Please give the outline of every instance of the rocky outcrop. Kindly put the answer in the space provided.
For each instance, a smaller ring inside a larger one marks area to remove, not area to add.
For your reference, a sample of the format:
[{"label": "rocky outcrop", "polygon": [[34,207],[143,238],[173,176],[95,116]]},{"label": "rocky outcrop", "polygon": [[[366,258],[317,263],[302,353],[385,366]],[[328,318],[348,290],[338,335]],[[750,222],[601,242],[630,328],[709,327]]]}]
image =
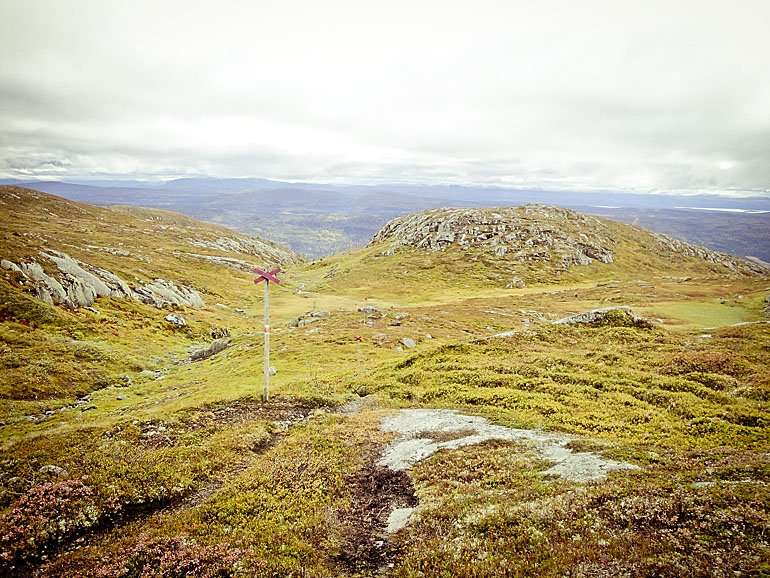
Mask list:
[{"label": "rocky outcrop", "polygon": [[209,255],[194,253],[175,253],[175,255],[186,256],[216,264],[228,267],[245,272],[252,273],[255,267],[255,265],[240,259],[213,255]]},{"label": "rocky outcrop", "polygon": [[183,316],[176,313],[171,313],[166,315],[164,319],[172,325],[179,328],[187,326],[187,321]]},{"label": "rocky outcrop", "polygon": [[612,326],[619,327],[632,327],[649,329],[653,327],[652,322],[635,314],[628,306],[616,306],[612,307],[594,309],[583,313],[570,316],[554,321],[553,324],[566,325]]},{"label": "rocky outcrop", "polygon": [[[639,250],[653,253],[677,262],[684,258],[692,258],[724,269],[726,273],[742,275],[770,275],[770,266],[756,259],[745,259],[718,252],[664,235],[625,225],[615,224],[595,217],[558,207],[539,205],[526,205],[513,208],[466,208],[435,209],[404,216],[388,222],[375,236],[369,245],[386,244],[383,254],[388,255],[406,247],[430,251],[443,251],[455,248],[485,253],[491,258],[512,263],[545,262],[562,270],[595,262],[608,264],[615,260],[619,244],[622,240],[639,242]],[[508,288],[520,287],[519,278],[515,277],[507,284]]]},{"label": "rocky outcrop", "polygon": [[202,349],[197,350],[191,354],[189,360],[192,361],[200,361],[209,358],[230,346],[230,340],[226,338],[214,340],[210,345]]},{"label": "rocky outcrop", "polygon": [[760,260],[754,259],[744,259],[720,252],[710,250],[702,246],[691,244],[664,234],[656,233],[654,235],[660,252],[674,254],[685,257],[696,258],[725,268],[735,273],[753,275],[757,274],[764,275],[770,274],[770,268]]},{"label": "rocky outcrop", "polygon": [[174,306],[185,306],[195,308],[203,307],[204,303],[199,293],[194,289],[160,278],[148,283],[131,286],[116,274],[74,259],[65,253],[51,250],[40,252],[41,257],[50,264],[47,272],[41,263],[34,260],[17,264],[4,258],[0,264],[3,269],[19,274],[22,282],[38,298],[52,305],[61,305],[72,308],[89,307],[100,297],[137,300],[160,308]]},{"label": "rocky outcrop", "polygon": [[230,253],[234,252],[257,257],[261,260],[282,265],[299,262],[301,259],[296,253],[255,237],[229,237],[221,236],[214,239],[188,239],[190,245],[200,248],[212,249]]},{"label": "rocky outcrop", "polygon": [[538,205],[529,205],[516,208],[475,209],[436,209],[398,218],[389,222],[375,236],[371,244],[386,242],[390,244],[386,252],[391,254],[403,246],[433,251],[442,251],[452,247],[467,249],[478,248],[499,258],[515,261],[550,261],[560,263],[567,268],[574,265],[585,265],[593,262],[612,263],[614,258],[613,250],[614,242],[606,225],[598,219],[561,208]]},{"label": "rocky outcrop", "polygon": [[320,310],[315,311],[310,311],[302,315],[296,319],[289,323],[289,327],[303,327],[329,317],[330,313],[328,311]]},{"label": "rocky outcrop", "polygon": [[185,306],[193,308],[200,308],[205,305],[200,295],[196,290],[182,285],[178,285],[170,281],[158,278],[151,282],[134,288],[134,292],[138,299],[147,304],[160,308],[175,306]]}]

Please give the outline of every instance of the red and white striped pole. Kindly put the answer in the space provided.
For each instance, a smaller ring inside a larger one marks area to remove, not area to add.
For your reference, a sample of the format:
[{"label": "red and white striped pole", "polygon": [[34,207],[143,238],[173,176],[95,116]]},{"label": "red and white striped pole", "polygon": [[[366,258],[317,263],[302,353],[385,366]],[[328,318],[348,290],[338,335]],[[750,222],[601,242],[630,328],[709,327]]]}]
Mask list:
[{"label": "red and white striped pole", "polygon": [[269,306],[269,280],[265,280],[264,295],[264,374],[262,400],[266,403],[269,399],[270,364],[270,329]]},{"label": "red and white striped pole", "polygon": [[255,268],[254,272],[259,276],[253,281],[257,284],[264,281],[265,282],[264,293],[264,336],[263,385],[262,400],[266,403],[269,399],[270,365],[270,328],[269,305],[269,286],[271,281],[276,284],[280,284],[280,280],[276,276],[280,272],[280,268],[275,268],[269,271]]}]

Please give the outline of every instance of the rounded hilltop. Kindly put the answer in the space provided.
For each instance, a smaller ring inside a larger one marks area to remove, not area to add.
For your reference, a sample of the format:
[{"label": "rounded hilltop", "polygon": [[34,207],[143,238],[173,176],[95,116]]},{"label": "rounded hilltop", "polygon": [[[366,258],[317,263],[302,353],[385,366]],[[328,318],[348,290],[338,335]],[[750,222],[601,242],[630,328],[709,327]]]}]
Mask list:
[{"label": "rounded hilltop", "polygon": [[760,264],[738,257],[714,251],[641,228],[555,206],[532,204],[515,207],[475,208],[439,208],[402,216],[388,222],[379,230],[365,249],[331,259],[334,277],[361,287],[377,287],[419,274],[421,285],[437,288],[466,287],[521,287],[534,283],[540,284],[679,276],[707,277],[767,275],[770,271]]},{"label": "rounded hilltop", "polygon": [[522,207],[478,208],[456,208],[434,209],[394,219],[385,225],[374,237],[371,244],[389,242],[391,252],[405,246],[436,251],[457,247],[464,249],[480,249],[497,257],[515,261],[552,261],[560,263],[566,268],[575,265],[586,265],[593,262],[612,263],[614,259],[611,232],[602,220],[559,207],[539,205],[527,205]]}]

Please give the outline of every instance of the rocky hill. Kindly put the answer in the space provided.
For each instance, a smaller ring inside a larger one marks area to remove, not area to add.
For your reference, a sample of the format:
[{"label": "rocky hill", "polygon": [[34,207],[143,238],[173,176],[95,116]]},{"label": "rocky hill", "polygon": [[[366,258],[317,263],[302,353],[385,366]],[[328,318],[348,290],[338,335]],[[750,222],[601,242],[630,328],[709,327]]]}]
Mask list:
[{"label": "rocky hill", "polygon": [[6,281],[25,290],[46,303],[74,308],[92,306],[99,297],[135,300],[158,308],[180,306],[199,308],[204,305],[203,293],[212,288],[193,280],[196,271],[226,268],[248,272],[257,264],[286,265],[300,261],[299,257],[289,250],[258,238],[241,235],[225,228],[206,224],[166,211],[122,207],[102,208],[76,203],[33,190],[16,187],[0,187],[0,208],[3,224],[3,235],[0,241],[0,266]]},{"label": "rocky hill", "polygon": [[18,187],[0,187],[0,400],[29,400],[80,395],[116,383],[122,383],[143,370],[152,371],[190,358],[191,351],[206,351],[213,340],[252,326],[246,311],[257,303],[251,271],[254,266],[288,266],[301,261],[295,253],[269,242],[166,211],[119,207],[104,208],[68,201],[45,193]]},{"label": "rocky hill", "polygon": [[634,251],[636,259],[667,262],[671,266],[681,262],[689,268],[699,268],[715,273],[750,275],[767,274],[768,270],[760,264],[684,242],[667,236],[558,207],[539,205],[527,205],[522,207],[483,209],[436,209],[400,217],[389,222],[374,237],[369,246],[381,247],[383,255],[392,255],[405,249],[433,252],[462,251],[479,258],[521,266],[521,275],[525,277],[534,264],[555,272],[564,272],[576,266],[620,263]]}]

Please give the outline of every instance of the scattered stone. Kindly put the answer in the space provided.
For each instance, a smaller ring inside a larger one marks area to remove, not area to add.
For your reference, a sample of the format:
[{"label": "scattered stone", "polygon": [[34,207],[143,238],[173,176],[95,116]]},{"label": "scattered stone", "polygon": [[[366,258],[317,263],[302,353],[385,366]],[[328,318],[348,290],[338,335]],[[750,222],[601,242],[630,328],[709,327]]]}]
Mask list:
[{"label": "scattered stone", "polygon": [[185,306],[193,308],[200,308],[205,305],[199,293],[195,290],[189,287],[182,285],[178,285],[170,281],[158,278],[151,282],[135,288],[135,293],[138,299],[145,303],[160,308],[178,306]]},{"label": "scattered stone", "polygon": [[277,368],[271,366],[269,369],[269,375],[271,376],[275,376],[278,372]]},{"label": "scattered stone", "polygon": [[372,336],[372,340],[375,345],[381,347],[386,343],[388,338],[387,334],[381,333],[376,333]]},{"label": "scattered stone", "polygon": [[62,477],[66,476],[68,472],[63,468],[59,466],[49,464],[41,467],[38,472],[45,475],[49,475],[58,477]]},{"label": "scattered stone", "polygon": [[227,237],[221,236],[214,239],[189,239],[188,243],[194,247],[203,248],[254,256],[271,263],[283,265],[300,262],[301,258],[296,254],[268,241],[253,237]]},{"label": "scattered stone", "polygon": [[118,387],[129,387],[133,384],[132,379],[129,375],[121,375],[117,383],[115,385]]},{"label": "scattered stone", "polygon": [[254,271],[254,265],[243,260],[231,257],[227,257],[215,255],[207,255],[195,253],[181,252],[174,252],[175,255],[180,256],[186,256],[224,266],[250,273]]},{"label": "scattered stone", "polygon": [[524,280],[517,276],[513,276],[509,282],[506,286],[507,289],[516,288],[523,288],[527,286]]},{"label": "scattered stone", "polygon": [[426,333],[424,338],[427,340],[429,340],[433,339],[433,337],[430,333]]},{"label": "scattered stone", "polygon": [[3,258],[0,262],[0,268],[14,272],[22,273],[21,268],[13,262]]},{"label": "scattered stone", "polygon": [[391,511],[386,524],[385,532],[388,534],[394,533],[405,527],[416,508],[412,507],[406,507],[402,508],[397,508]]},{"label": "scattered stone", "polygon": [[376,307],[372,305],[366,305],[358,307],[358,312],[363,313],[367,315],[371,315],[381,313],[381,311]]},{"label": "scattered stone", "polygon": [[126,399],[124,395],[117,395],[116,398],[116,400],[121,401]]},{"label": "scattered stone", "polygon": [[140,377],[154,379],[159,379],[164,373],[160,370],[149,370],[147,369],[140,372]]},{"label": "scattered stone", "polygon": [[215,327],[210,330],[209,334],[212,339],[220,339],[225,338],[230,336],[230,331],[226,328],[217,328]]},{"label": "scattered stone", "polygon": [[606,326],[627,327],[632,327],[648,329],[654,327],[651,321],[637,315],[627,306],[616,306],[590,310],[584,313],[573,315],[554,321],[553,324],[574,325]]},{"label": "scattered stone", "polygon": [[411,338],[405,337],[399,341],[405,348],[409,349],[413,348],[417,345],[415,340]]},{"label": "scattered stone", "polygon": [[409,317],[410,316],[406,313],[396,313],[393,317],[389,324],[391,326],[401,326],[403,321]]},{"label": "scattered stone", "polygon": [[247,312],[244,309],[240,308],[236,308],[233,310],[237,313],[241,314],[245,314]]},{"label": "scattered stone", "polygon": [[186,320],[182,315],[175,313],[171,313],[165,316],[166,321],[177,327],[183,327],[187,326]]},{"label": "scattered stone", "polygon": [[216,339],[208,347],[194,351],[190,356],[189,361],[200,361],[208,358],[220,352],[229,347],[230,343],[229,339]]},{"label": "scattered stone", "polygon": [[288,325],[291,327],[302,327],[316,322],[329,317],[330,315],[329,311],[318,310],[316,311],[310,311],[302,315],[293,321]]}]

